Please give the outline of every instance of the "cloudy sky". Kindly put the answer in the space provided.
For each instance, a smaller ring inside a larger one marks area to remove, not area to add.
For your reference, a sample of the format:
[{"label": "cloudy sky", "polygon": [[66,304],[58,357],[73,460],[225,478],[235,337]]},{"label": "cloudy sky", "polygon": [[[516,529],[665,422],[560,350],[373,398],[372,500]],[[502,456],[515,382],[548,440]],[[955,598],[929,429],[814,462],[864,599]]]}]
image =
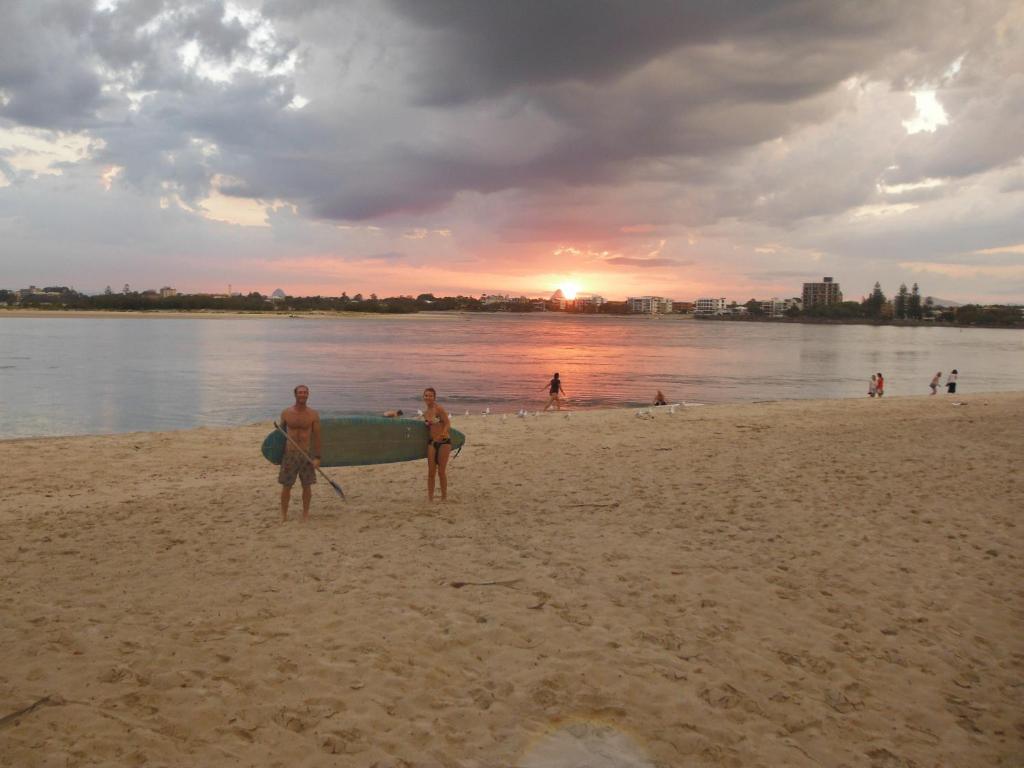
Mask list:
[{"label": "cloudy sky", "polygon": [[879,280],[887,294],[918,281],[924,294],[962,301],[1024,302],[1024,0],[834,0],[492,0],[0,0],[0,287],[64,284],[86,291],[171,285],[186,291],[287,291],[294,294],[505,293],[541,295],[568,284],[615,299],[651,293],[682,300],[715,295],[737,300],[799,294],[800,283],[833,275],[849,298],[860,298]]}]

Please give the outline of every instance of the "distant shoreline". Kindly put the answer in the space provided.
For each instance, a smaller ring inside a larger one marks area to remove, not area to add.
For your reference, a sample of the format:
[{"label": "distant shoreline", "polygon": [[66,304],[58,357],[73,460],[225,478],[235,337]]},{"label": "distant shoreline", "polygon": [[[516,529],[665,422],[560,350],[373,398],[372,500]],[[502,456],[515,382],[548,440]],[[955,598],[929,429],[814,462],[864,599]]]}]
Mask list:
[{"label": "distant shoreline", "polygon": [[405,313],[315,310],[271,311],[249,311],[208,309],[188,310],[72,310],[0,308],[0,317],[45,318],[130,318],[153,319],[235,319],[243,318],[322,319],[361,319],[380,318],[399,319],[466,316],[562,316],[592,318],[629,318],[635,320],[649,320],[683,322],[746,323],[822,325],[849,325],[887,327],[954,328],[1024,329],[1024,322],[1013,325],[986,323],[964,324],[917,320],[876,320],[864,318],[831,318],[823,317],[767,318],[709,316],[687,314],[613,314],[551,311],[545,312],[517,312],[456,309],[448,310],[430,310]]},{"label": "distant shoreline", "polygon": [[381,318],[397,319],[419,317],[426,315],[451,315],[459,312],[401,313],[353,312],[334,312],[318,310],[309,311],[249,312],[230,310],[123,310],[40,310],[20,309],[0,309],[0,318],[9,317],[36,318],[97,318],[182,319],[215,319],[270,318],[293,319],[301,318],[340,319],[358,319]]},{"label": "distant shoreline", "polygon": [[200,310],[67,310],[10,308],[0,309],[0,317],[61,318],[131,318],[155,319],[164,318],[218,319],[270,317],[288,319],[307,318],[330,319],[358,319],[381,318],[398,319],[467,316],[560,316],[595,318],[628,318],[636,320],[648,319],[680,321],[690,321],[694,319],[694,315],[684,314],[656,315],[644,314],[609,314],[548,311],[544,312],[523,312],[460,310],[429,310],[406,313],[312,310],[276,311]]},{"label": "distant shoreline", "polygon": [[959,323],[944,321],[876,319],[866,318],[795,317],[769,318],[714,316],[696,316],[693,318],[705,322],[740,323],[796,324],[817,325],[850,325],[890,327],[956,328],[1024,329],[1024,321],[1013,325],[990,323]]}]

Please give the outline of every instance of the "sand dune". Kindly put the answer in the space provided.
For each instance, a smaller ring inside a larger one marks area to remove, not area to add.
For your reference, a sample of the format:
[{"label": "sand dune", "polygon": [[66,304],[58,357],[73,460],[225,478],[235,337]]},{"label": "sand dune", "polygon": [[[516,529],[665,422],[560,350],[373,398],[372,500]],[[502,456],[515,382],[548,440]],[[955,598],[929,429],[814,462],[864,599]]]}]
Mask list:
[{"label": "sand dune", "polygon": [[640,420],[630,411],[455,419],[470,441],[451,467],[451,502],[426,504],[422,463],[328,471],[346,487],[348,503],[317,485],[311,522],[279,524],[275,471],[258,453],[269,423],[234,429],[0,442],[0,617],[0,718],[39,705],[0,723],[0,765],[7,766],[638,766],[1014,766],[1024,764],[1021,533],[1024,394],[701,407]]}]

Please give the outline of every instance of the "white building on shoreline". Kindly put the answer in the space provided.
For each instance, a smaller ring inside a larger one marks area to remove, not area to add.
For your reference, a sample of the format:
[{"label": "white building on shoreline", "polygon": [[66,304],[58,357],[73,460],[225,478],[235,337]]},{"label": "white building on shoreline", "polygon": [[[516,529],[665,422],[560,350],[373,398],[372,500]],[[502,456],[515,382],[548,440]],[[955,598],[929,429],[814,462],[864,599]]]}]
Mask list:
[{"label": "white building on shoreline", "polygon": [[596,308],[606,303],[606,299],[598,294],[588,293],[578,293],[573,301],[577,308],[582,308],[591,307]]},{"label": "white building on shoreline", "polygon": [[794,298],[786,299],[780,299],[775,297],[760,302],[761,309],[766,316],[772,318],[777,318],[784,317],[786,313],[791,307],[795,306],[799,309],[801,303],[799,299]]},{"label": "white building on shoreline", "polygon": [[671,314],[673,311],[673,303],[672,299],[658,296],[643,296],[641,297],[631,297],[627,298],[627,308],[630,313],[647,314]]},{"label": "white building on shoreline", "polygon": [[721,315],[726,313],[727,307],[726,298],[698,298],[695,302],[693,311],[694,315]]}]

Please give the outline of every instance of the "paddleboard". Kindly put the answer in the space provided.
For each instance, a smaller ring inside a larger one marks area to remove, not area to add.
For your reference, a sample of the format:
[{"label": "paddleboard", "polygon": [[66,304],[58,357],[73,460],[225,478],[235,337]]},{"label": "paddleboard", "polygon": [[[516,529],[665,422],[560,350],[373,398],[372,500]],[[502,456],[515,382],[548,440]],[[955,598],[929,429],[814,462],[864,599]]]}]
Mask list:
[{"label": "paddleboard", "polygon": [[[422,459],[427,458],[428,429],[424,421],[373,416],[347,416],[321,419],[321,467],[373,465]],[[273,464],[281,464],[287,440],[281,432],[275,429],[264,439],[261,450],[264,457]],[[465,444],[465,435],[457,430],[451,429],[452,449],[457,450]]]}]

